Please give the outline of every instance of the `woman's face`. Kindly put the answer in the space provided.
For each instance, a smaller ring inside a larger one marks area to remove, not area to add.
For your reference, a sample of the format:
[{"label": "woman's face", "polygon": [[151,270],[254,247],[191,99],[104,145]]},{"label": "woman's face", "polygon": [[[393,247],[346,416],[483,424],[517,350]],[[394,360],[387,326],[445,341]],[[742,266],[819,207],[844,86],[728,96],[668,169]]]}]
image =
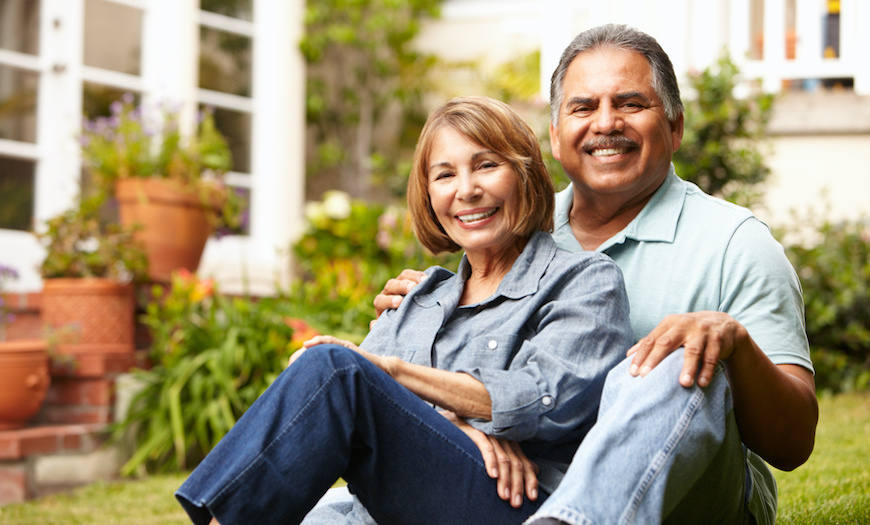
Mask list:
[{"label": "woman's face", "polygon": [[446,126],[437,131],[428,162],[428,193],[435,215],[448,236],[472,257],[477,255],[497,257],[516,245],[518,239],[511,231],[511,218],[517,213],[518,199],[518,177],[512,166],[500,155],[472,141],[451,127]]}]

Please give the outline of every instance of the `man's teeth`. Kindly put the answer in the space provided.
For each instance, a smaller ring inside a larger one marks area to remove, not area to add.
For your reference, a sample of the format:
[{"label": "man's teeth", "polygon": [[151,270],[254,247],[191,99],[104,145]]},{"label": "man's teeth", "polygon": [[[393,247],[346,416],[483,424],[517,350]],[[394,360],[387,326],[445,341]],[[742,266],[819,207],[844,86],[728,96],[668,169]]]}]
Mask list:
[{"label": "man's teeth", "polygon": [[607,148],[605,149],[596,149],[591,151],[590,154],[595,157],[604,156],[608,156],[620,154],[627,153],[628,149],[626,148]]},{"label": "man's teeth", "polygon": [[458,217],[463,223],[467,223],[483,219],[493,215],[496,211],[496,208],[486,212],[463,215]]}]

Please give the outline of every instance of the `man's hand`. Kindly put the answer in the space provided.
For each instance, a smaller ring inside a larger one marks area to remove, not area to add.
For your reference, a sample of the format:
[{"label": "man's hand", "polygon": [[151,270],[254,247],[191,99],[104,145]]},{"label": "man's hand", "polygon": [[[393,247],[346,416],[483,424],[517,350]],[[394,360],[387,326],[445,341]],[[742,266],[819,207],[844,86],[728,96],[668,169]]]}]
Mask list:
[{"label": "man's hand", "polygon": [[682,386],[691,387],[697,375],[698,386],[706,387],[712,379],[715,367],[719,360],[729,359],[743,345],[751,345],[748,333],[742,325],[726,313],[706,311],[666,316],[653,331],[628,350],[627,355],[635,354],[629,372],[634,376],[645,376],[668,355],[680,347],[685,347],[685,358],[679,381]]},{"label": "man's hand", "polygon": [[398,308],[407,293],[425,278],[425,273],[419,271],[408,269],[402,271],[398,277],[388,280],[381,293],[376,296],[373,303],[376,310],[376,316],[379,317],[384,310]]},{"label": "man's hand", "polygon": [[519,508],[522,504],[524,494],[529,500],[536,501],[538,496],[538,479],[539,467],[526,457],[518,443],[512,441],[489,436],[471,426],[464,420],[452,412],[441,410],[440,413],[470,437],[480,450],[484,460],[487,472],[492,478],[497,480],[497,489],[499,497],[508,502],[515,508]]}]

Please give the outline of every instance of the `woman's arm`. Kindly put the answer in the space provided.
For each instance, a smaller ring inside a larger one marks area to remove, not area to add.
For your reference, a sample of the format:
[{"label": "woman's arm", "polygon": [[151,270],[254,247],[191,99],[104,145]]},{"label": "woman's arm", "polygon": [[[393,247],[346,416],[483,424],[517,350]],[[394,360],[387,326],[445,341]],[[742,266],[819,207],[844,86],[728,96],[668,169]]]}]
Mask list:
[{"label": "woman's arm", "polygon": [[[337,344],[352,349],[365,357],[404,386],[423,399],[440,407],[450,411],[461,417],[490,420],[492,416],[492,405],[489,393],[481,382],[467,374],[441,370],[421,365],[407,363],[396,357],[384,357],[367,351],[348,341],[326,335],[316,337],[302,344],[304,349],[321,344]],[[303,350],[299,350],[291,356],[291,365],[297,356]]]}]

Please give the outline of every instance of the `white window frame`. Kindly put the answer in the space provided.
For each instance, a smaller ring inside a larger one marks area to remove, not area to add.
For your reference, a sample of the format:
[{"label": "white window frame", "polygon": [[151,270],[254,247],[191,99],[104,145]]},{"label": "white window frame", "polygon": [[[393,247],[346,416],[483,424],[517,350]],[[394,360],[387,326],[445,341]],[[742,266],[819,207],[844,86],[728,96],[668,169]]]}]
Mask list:
[{"label": "white window frame", "polygon": [[[305,63],[297,46],[304,30],[304,0],[253,0],[253,23],[199,10],[199,0],[103,0],[143,10],[141,77],[83,65],[84,17],[85,0],[41,0],[38,57],[0,49],[0,63],[39,73],[36,144],[0,139],[0,155],[35,161],[35,220],[39,229],[45,220],[72,206],[80,186],[80,151],[76,137],[81,127],[83,81],[88,81],[141,93],[145,102],[171,101],[182,105],[182,121],[192,122],[199,102],[251,114],[251,174],[229,174],[228,183],[251,189],[250,235],[209,239],[198,273],[215,278],[227,293],[269,294],[286,285],[290,277],[290,243],[303,231]],[[252,97],[241,97],[197,88],[200,24],[246,35],[252,39]],[[30,233],[0,229],[0,262],[14,265],[23,275],[12,290],[27,293],[41,289],[41,280],[36,270],[45,253]]]}]

